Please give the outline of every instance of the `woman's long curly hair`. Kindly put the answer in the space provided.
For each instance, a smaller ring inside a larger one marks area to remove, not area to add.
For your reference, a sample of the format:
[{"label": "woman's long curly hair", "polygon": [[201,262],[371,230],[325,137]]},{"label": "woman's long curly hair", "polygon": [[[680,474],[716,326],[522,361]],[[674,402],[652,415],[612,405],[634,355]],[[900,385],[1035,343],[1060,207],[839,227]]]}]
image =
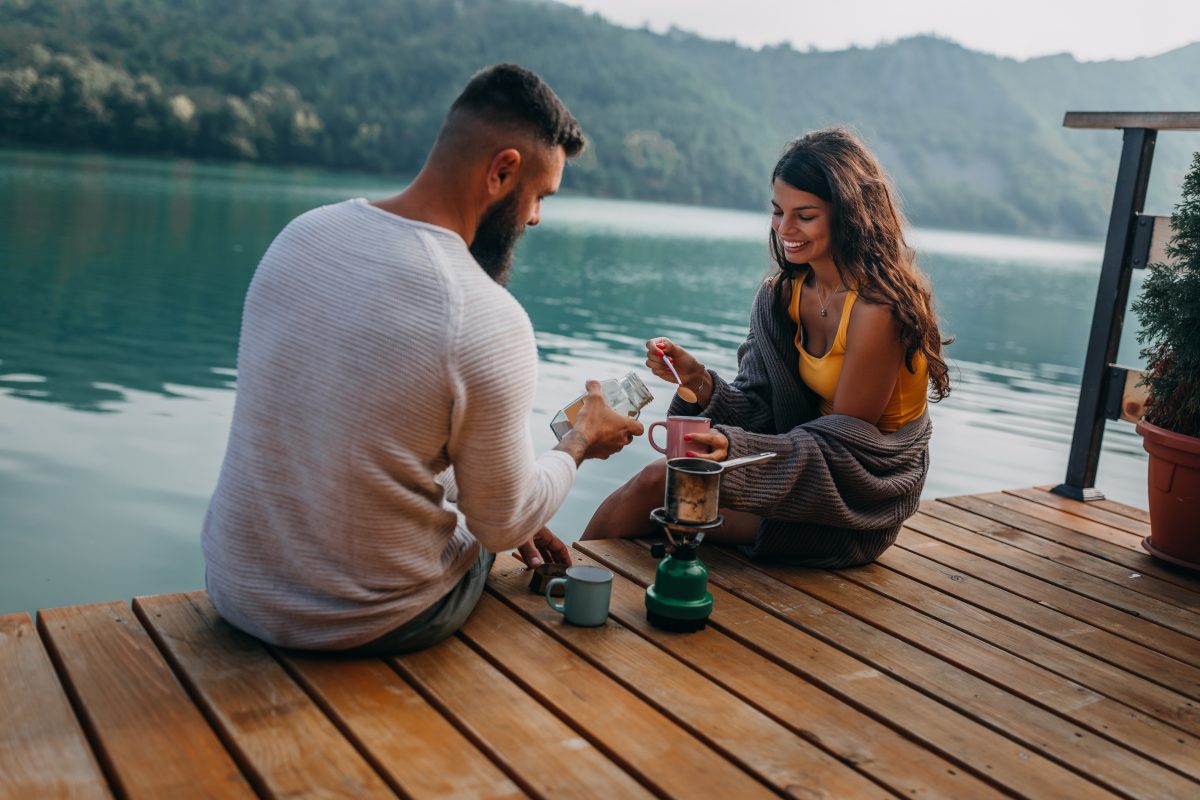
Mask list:
[{"label": "woman's long curly hair", "polygon": [[[892,196],[888,180],[875,158],[853,134],[842,128],[816,130],[788,144],[772,174],[772,185],[777,178],[795,189],[811,193],[829,204],[833,257],[842,282],[868,301],[888,305],[899,325],[908,370],[914,372],[913,359],[918,350],[927,360],[931,401],[939,401],[950,393],[948,370],[941,348],[954,340],[941,338],[928,279],[916,264],[915,253],[906,243],[903,232],[904,220]],[[769,250],[780,271],[773,279],[778,290],[797,269],[787,261],[778,234],[772,229],[769,235]]]}]

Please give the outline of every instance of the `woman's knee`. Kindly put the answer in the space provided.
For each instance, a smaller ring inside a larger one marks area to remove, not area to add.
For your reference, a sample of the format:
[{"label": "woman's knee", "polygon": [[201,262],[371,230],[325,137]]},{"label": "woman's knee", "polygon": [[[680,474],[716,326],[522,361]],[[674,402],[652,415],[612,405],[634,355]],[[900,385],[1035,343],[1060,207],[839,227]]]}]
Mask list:
[{"label": "woman's knee", "polygon": [[630,488],[639,495],[660,497],[665,490],[665,459],[659,459],[642,468],[629,482]]}]

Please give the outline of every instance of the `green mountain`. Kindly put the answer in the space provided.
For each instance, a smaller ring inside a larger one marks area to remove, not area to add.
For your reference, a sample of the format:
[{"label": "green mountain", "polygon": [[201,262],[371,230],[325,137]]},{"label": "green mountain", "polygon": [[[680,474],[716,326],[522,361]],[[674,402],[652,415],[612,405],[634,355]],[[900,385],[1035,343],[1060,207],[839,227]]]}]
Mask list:
[{"label": "green mountain", "polygon": [[[1062,130],[1064,110],[1194,110],[1200,107],[1200,43],[1153,58],[1083,64],[1066,55],[1019,61],[974,52],[944,40],[921,36],[873,48],[801,53],[786,46],[752,50],[675,31],[664,35],[622,28],[564,5],[523,0],[0,0],[0,138],[5,142],[300,164],[411,175],[419,166],[448,104],[476,68],[510,60],[542,73],[582,122],[592,145],[566,175],[565,188],[593,195],[763,209],[770,168],[787,139],[818,126],[849,124],[866,138],[892,173],[913,222],[926,226],[1091,236],[1103,231],[1120,147],[1118,133]],[[1160,137],[1152,196],[1166,198],[1156,211],[1168,211],[1197,138],[1168,133]]]}]

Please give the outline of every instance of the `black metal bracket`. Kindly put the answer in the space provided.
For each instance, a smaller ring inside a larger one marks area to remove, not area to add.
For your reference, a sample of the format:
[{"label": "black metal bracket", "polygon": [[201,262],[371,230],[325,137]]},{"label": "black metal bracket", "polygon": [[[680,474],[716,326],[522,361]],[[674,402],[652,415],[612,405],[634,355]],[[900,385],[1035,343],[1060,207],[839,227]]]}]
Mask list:
[{"label": "black metal bracket", "polygon": [[1117,420],[1121,418],[1123,409],[1124,389],[1129,369],[1118,365],[1113,364],[1108,367],[1108,379],[1105,393],[1104,412],[1105,418],[1109,420]]},{"label": "black metal bracket", "polygon": [[1130,265],[1133,269],[1147,269],[1156,219],[1154,215],[1138,214],[1131,254]]}]

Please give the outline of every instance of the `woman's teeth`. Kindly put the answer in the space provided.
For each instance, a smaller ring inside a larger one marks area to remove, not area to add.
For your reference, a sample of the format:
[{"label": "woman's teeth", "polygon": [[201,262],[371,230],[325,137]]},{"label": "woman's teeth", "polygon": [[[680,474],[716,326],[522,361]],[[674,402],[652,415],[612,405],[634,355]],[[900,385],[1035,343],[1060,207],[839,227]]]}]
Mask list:
[{"label": "woman's teeth", "polygon": [[782,240],[785,248],[792,249],[797,249],[805,246],[811,242],[806,241],[796,242],[786,240]]}]

